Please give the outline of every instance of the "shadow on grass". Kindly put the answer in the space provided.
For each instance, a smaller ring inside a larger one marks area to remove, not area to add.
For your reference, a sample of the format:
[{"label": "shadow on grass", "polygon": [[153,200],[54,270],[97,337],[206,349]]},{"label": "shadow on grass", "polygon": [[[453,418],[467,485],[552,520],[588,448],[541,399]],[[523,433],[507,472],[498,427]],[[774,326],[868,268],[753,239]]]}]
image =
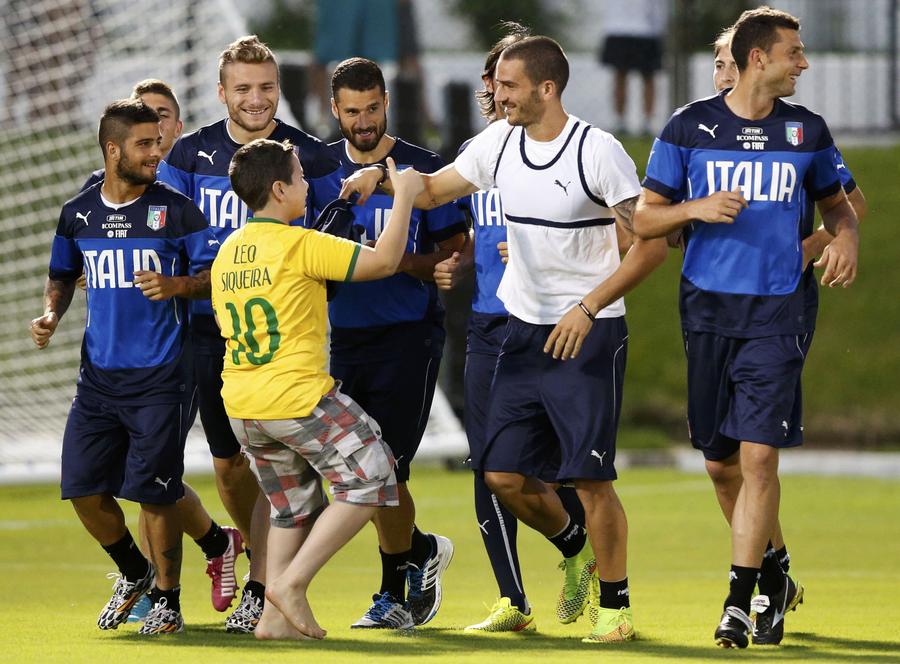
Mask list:
[{"label": "shadow on grass", "polygon": [[[539,633],[523,635],[472,635],[463,633],[461,629],[425,628],[403,632],[377,631],[377,638],[347,638],[334,636],[321,641],[258,641],[251,635],[224,634],[220,623],[191,624],[183,634],[154,638],[154,645],[209,649],[219,647],[230,651],[294,653],[299,649],[311,654],[316,653],[355,654],[371,656],[447,656],[476,653],[518,656],[570,652],[618,653],[664,659],[686,658],[716,661],[735,656],[734,652],[715,648],[711,638],[708,646],[682,645],[655,639],[650,634],[628,644],[589,645],[581,643],[580,638],[543,635]],[[779,660],[806,661],[862,662],[876,664],[891,664],[900,661],[900,641],[872,641],[827,636],[807,632],[790,634],[784,644],[778,647],[752,646],[740,656],[755,658],[776,656]],[[146,642],[147,637],[129,633],[116,637],[116,641]],[[368,636],[374,632],[359,632]]]}]

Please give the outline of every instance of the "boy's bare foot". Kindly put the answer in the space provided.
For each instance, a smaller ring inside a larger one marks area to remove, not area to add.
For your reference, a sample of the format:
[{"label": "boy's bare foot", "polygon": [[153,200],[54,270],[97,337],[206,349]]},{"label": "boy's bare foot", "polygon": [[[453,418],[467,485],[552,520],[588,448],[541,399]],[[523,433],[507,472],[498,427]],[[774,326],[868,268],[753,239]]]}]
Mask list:
[{"label": "boy's bare foot", "polygon": [[305,590],[293,590],[288,586],[279,584],[277,580],[268,584],[266,588],[266,599],[274,604],[288,622],[303,636],[314,639],[323,639],[327,632],[318,625],[306,597]]},{"label": "boy's bare foot", "polygon": [[271,603],[267,603],[265,607],[261,618],[254,632],[257,639],[262,640],[309,640],[309,637],[303,634],[293,627],[276,606]]}]

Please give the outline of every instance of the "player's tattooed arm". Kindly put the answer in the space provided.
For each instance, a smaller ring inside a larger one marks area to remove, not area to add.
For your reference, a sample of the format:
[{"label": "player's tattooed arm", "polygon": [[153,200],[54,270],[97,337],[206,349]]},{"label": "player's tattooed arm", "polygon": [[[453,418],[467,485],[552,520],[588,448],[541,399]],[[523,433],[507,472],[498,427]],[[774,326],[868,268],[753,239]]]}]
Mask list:
[{"label": "player's tattooed arm", "polygon": [[635,196],[624,200],[612,207],[613,211],[620,225],[631,234],[634,234],[634,229],[633,218],[639,196]]},{"label": "player's tattooed arm", "polygon": [[188,299],[208,299],[210,295],[210,271],[207,269],[190,276],[178,276],[168,277],[159,273],[150,271],[135,271],[134,285],[141,289],[143,295],[152,301],[164,301],[176,296]]},{"label": "player's tattooed arm", "polygon": [[38,348],[42,349],[47,346],[58,325],[59,321],[70,305],[76,286],[75,280],[67,281],[52,279],[48,278],[44,291],[44,315],[31,320],[30,331],[32,339]]}]

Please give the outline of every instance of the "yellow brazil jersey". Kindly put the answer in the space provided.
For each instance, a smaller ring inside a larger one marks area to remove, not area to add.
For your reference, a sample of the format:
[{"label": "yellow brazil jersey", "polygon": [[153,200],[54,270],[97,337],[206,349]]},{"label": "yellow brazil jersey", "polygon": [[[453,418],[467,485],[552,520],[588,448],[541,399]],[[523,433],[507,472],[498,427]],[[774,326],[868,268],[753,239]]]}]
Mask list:
[{"label": "yellow brazil jersey", "polygon": [[287,419],[307,416],[334,384],[333,378],[324,371],[327,317],[325,280],[344,281],[351,277],[361,245],[334,236],[265,219],[250,219],[244,227],[231,234],[223,244],[212,266],[212,303],[226,344],[222,395],[226,411],[230,417],[245,419]]}]

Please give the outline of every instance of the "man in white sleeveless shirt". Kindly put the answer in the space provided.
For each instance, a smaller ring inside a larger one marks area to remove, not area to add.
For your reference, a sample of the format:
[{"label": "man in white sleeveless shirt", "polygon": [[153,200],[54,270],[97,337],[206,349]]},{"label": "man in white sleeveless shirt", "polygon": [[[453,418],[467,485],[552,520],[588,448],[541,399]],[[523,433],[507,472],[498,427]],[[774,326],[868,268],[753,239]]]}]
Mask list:
[{"label": "man in white sleeveless shirt", "polygon": [[[567,558],[577,554],[585,540],[581,527],[571,523],[556,493],[537,478],[549,459],[559,459],[558,481],[573,481],[584,507],[600,587],[598,605],[590,608],[594,627],[586,642],[624,641],[634,637],[626,568],[627,518],[613,487],[616,428],[620,409],[627,340],[622,297],[664,260],[667,249],[664,240],[642,241],[634,236],[632,247],[620,262],[615,226],[616,221],[630,233],[632,216],[640,188],[634,164],[614,137],[565,112],[560,98],[569,76],[568,62],[560,46],[550,38],[535,35],[504,49],[496,68],[495,96],[508,117],[487,127],[452,164],[431,175],[423,175],[426,190],[415,200],[416,207],[430,208],[481,189],[499,187],[507,220],[510,259],[497,293],[511,315],[496,371],[488,416],[487,443],[481,462],[488,485],[519,519],[545,535]],[[360,170],[345,182],[342,195],[357,192],[363,203],[376,186],[390,187],[378,168]]]}]

